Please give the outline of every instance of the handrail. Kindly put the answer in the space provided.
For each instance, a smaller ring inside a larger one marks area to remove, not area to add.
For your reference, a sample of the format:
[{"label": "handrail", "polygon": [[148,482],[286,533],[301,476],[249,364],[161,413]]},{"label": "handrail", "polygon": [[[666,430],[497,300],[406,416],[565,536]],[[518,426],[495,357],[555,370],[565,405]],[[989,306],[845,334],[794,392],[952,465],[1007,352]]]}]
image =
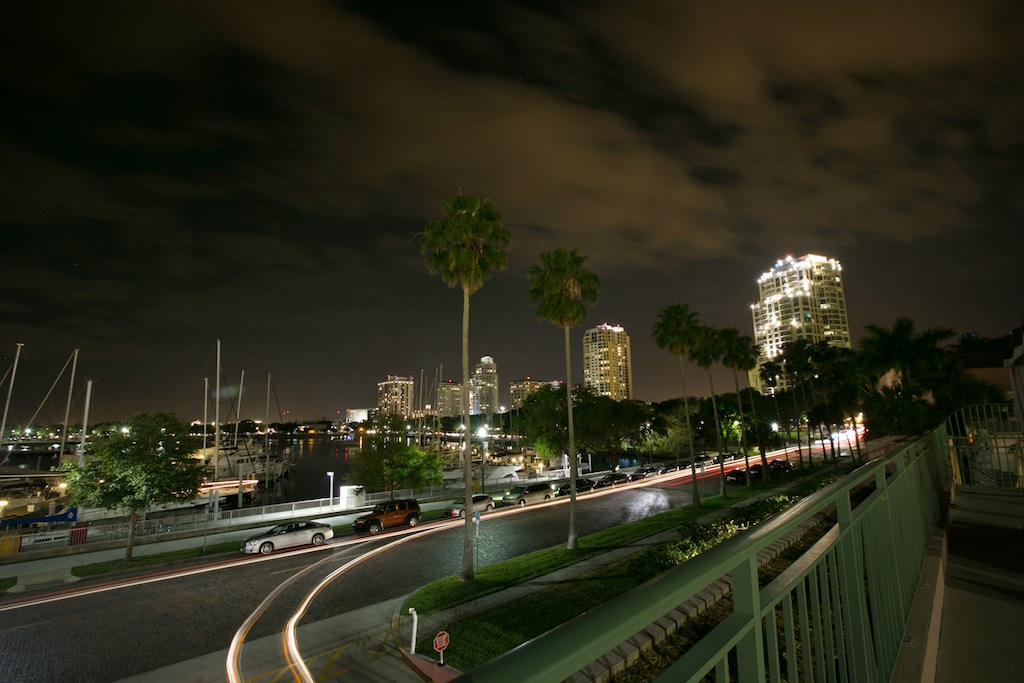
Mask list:
[{"label": "handrail", "polygon": [[[630,591],[456,679],[484,683],[542,683],[565,680],[676,608],[713,582],[730,574],[733,587],[733,613],[664,673],[658,681],[698,681],[711,669],[727,675],[734,654],[740,681],[782,680],[784,666],[804,668],[804,676],[832,680],[883,681],[891,674],[926,551],[929,531],[938,516],[940,490],[948,480],[943,427],[881,459],[862,467],[758,527],[737,536]],[[819,513],[834,508],[838,521],[832,532],[805,555],[799,573],[791,572],[786,583],[775,582],[757,589],[756,554]],[[763,646],[766,640],[779,645],[772,653]],[[845,671],[837,680],[833,666]],[[859,496],[866,490],[872,490],[862,501]]]}]

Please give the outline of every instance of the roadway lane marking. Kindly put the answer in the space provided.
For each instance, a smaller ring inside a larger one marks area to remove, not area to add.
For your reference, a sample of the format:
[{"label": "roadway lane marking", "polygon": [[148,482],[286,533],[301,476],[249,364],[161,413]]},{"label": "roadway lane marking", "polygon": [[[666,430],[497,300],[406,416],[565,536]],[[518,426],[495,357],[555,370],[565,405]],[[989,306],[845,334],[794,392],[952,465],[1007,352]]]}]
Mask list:
[{"label": "roadway lane marking", "polygon": [[35,622],[35,623],[12,627],[10,628],[0,629],[0,634],[8,633],[22,629],[43,625],[51,623],[50,619],[42,622]]}]

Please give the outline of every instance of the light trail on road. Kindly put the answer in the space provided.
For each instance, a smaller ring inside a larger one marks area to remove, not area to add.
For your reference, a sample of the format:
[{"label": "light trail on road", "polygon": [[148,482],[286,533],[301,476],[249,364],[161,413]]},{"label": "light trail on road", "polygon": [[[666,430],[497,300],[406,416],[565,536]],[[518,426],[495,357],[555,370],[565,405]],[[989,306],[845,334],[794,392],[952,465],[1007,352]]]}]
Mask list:
[{"label": "light trail on road", "polygon": [[272,561],[287,557],[294,557],[299,555],[336,549],[368,542],[368,538],[356,538],[339,542],[304,548],[266,556],[232,559],[188,569],[166,571],[137,578],[123,580],[80,589],[74,588],[38,597],[0,604],[0,612],[7,611],[81,597],[150,584],[238,567],[246,564]]}]

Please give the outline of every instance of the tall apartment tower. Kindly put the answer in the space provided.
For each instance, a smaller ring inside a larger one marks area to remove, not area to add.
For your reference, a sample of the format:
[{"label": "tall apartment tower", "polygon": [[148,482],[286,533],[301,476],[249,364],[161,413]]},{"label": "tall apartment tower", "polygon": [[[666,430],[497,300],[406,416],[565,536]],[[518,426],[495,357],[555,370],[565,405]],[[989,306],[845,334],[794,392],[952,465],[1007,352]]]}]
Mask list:
[{"label": "tall apartment tower", "polygon": [[412,376],[407,377],[387,375],[387,380],[377,383],[378,391],[377,410],[380,415],[395,414],[407,418],[413,415],[414,380]]},{"label": "tall apartment tower", "polygon": [[514,410],[520,408],[527,397],[534,392],[545,386],[544,382],[532,380],[529,376],[526,379],[510,382],[510,408]]},{"label": "tall apartment tower", "polygon": [[[765,362],[776,359],[783,351],[786,344],[803,338],[812,344],[822,341],[839,348],[851,348],[851,343],[840,263],[836,259],[809,254],[799,258],[789,256],[777,262],[772,269],[761,275],[758,281],[759,301],[751,306],[755,342],[758,349],[758,367],[750,373],[750,383],[764,393],[770,392],[772,387],[762,386],[759,370]],[[779,376],[778,390],[789,389],[793,384],[790,377]]]},{"label": "tall apartment tower", "polygon": [[449,380],[439,385],[437,392],[437,407],[438,415],[443,417],[458,416],[462,416],[462,383],[455,383]]},{"label": "tall apartment tower", "polygon": [[622,327],[603,324],[584,332],[583,343],[584,385],[599,395],[608,396],[615,400],[630,400],[633,396],[630,345],[629,337]]},{"label": "tall apartment tower", "polygon": [[470,412],[474,415],[498,413],[499,407],[498,374],[496,365],[492,357],[484,356],[476,366],[473,374],[470,379]]}]

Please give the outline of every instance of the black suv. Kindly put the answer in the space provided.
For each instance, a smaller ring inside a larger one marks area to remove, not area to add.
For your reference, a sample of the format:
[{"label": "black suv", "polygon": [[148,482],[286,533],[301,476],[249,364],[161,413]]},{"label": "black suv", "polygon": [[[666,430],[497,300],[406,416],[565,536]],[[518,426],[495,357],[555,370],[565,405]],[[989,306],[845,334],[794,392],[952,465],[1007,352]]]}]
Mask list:
[{"label": "black suv", "polygon": [[371,534],[376,534],[389,527],[405,525],[413,527],[419,523],[421,515],[420,506],[416,500],[408,499],[402,499],[376,504],[371,512],[355,519],[353,523],[354,530],[358,533],[367,532]]}]

